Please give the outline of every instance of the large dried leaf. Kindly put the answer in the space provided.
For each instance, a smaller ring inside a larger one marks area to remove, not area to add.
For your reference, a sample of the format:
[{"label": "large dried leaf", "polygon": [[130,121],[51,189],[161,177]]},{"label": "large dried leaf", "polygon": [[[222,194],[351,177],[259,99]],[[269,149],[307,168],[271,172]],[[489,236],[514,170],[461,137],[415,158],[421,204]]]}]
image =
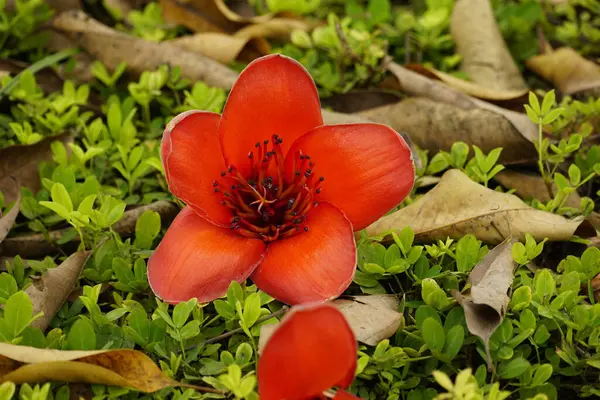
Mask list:
[{"label": "large dried leaf", "polygon": [[40,180],[38,172],[38,164],[44,161],[51,161],[52,157],[50,144],[57,139],[65,143],[72,141],[72,137],[67,134],[63,135],[47,138],[33,145],[16,145],[0,149],[0,190],[4,195],[6,202],[13,202],[20,194],[19,187],[15,186],[11,176],[17,179],[23,187],[30,189],[35,193],[40,189]]},{"label": "large dried leaf", "polygon": [[526,66],[535,72],[545,79],[552,82],[559,90],[565,94],[572,94],[584,91],[589,95],[594,96],[600,96],[600,66],[592,61],[586,59],[570,47],[563,47],[554,51],[550,50],[547,53],[535,56],[526,61]]},{"label": "large dried leaf", "polygon": [[15,190],[17,193],[17,197],[11,209],[3,216],[0,209],[0,244],[8,234],[15,222],[19,214],[20,210],[21,197],[20,186],[16,178],[13,183],[14,183]]},{"label": "large dried leaf", "polygon": [[[549,191],[541,176],[527,173],[523,173],[511,170],[503,170],[494,177],[501,185],[509,189],[514,189],[516,194],[525,200],[537,199],[542,202],[546,202],[551,199]],[[572,207],[579,207],[581,198],[576,191],[569,195],[565,205]],[[551,188],[554,195],[558,192],[557,185],[553,183]]]},{"label": "large dried leaf", "polygon": [[[69,249],[79,242],[79,238],[75,237],[72,242],[67,243],[63,245],[58,245],[57,241],[70,233],[69,229],[49,231],[47,236],[39,233],[32,233],[14,236],[6,238],[0,247],[0,254],[4,256],[14,256],[19,255],[24,258],[37,258],[56,253],[60,248]],[[161,223],[166,226],[172,221],[180,210],[178,206],[171,202],[162,200],[126,211],[121,219],[111,227],[112,229],[121,236],[126,237],[130,236],[134,233],[137,220],[145,211],[150,210],[157,212],[161,217]]]},{"label": "large dried leaf", "polygon": [[486,153],[497,147],[501,147],[505,149],[501,154],[500,162],[504,164],[519,163],[533,163],[537,158],[534,146],[520,134],[516,128],[503,116],[481,108],[464,109],[451,104],[420,97],[408,99],[398,103],[383,106],[361,112],[358,114],[370,120],[387,125],[399,132],[406,132],[420,148],[428,150],[433,154],[441,150],[449,151],[453,144],[458,141],[462,141],[471,145],[477,145]]},{"label": "large dried leaf", "polygon": [[467,327],[472,334],[481,338],[485,344],[488,366],[491,369],[492,361],[489,352],[489,341],[491,336],[503,320],[508,303],[510,299],[507,293],[513,283],[515,263],[512,258],[511,249],[516,240],[508,238],[488,253],[484,258],[471,272],[468,280],[472,285],[470,291],[470,296],[465,296],[454,290],[453,295],[464,310]]},{"label": "large dried leaf", "polygon": [[39,279],[33,281],[32,285],[25,290],[33,304],[33,315],[43,311],[43,316],[35,320],[31,325],[44,331],[49,325],[54,316],[69,296],[78,280],[81,272],[91,253],[90,251],[78,251],[69,257],[57,267],[49,270]]},{"label": "large dried leaf", "polygon": [[500,102],[519,101],[521,104],[526,103],[526,96],[528,92],[527,88],[519,89],[508,89],[496,88],[475,82],[465,80],[443,72],[417,64],[404,65],[406,68],[433,79],[439,80],[451,87],[461,92],[480,99],[488,101]]},{"label": "large dried leaf", "polygon": [[462,57],[461,69],[466,72],[472,81],[491,89],[502,90],[522,90],[528,88],[521,75],[519,70],[508,49],[498,26],[489,0],[457,0],[454,6],[451,21],[451,33],[456,43],[457,51]]},{"label": "large dried leaf", "polygon": [[[414,96],[426,97],[439,102],[447,103],[462,109],[469,110],[480,108],[491,111],[507,119],[523,137],[532,143],[537,140],[537,130],[536,126],[525,114],[505,109],[490,103],[469,96],[439,81],[433,80],[401,66],[393,62],[388,64],[388,69],[394,76],[397,79],[398,89]],[[487,130],[494,129],[491,123]]]},{"label": "large dried leaf", "polygon": [[228,64],[236,60],[242,51],[249,44],[250,38],[242,38],[228,35],[223,33],[213,32],[199,33],[180,37],[166,42],[191,52],[201,54],[212,59],[224,64]]},{"label": "large dried leaf", "polygon": [[142,353],[134,350],[63,351],[48,349],[40,349],[31,347],[0,343],[0,382],[12,381],[17,384],[53,381],[68,382],[82,382],[115,386],[129,387],[140,391],[150,393],[167,387],[180,385],[179,383],[167,377],[154,363],[149,357]]},{"label": "large dried leaf", "polygon": [[204,81],[207,85],[224,88],[231,88],[237,77],[237,73],[217,62],[200,54],[190,52],[167,42],[159,43],[144,40],[114,30],[91,18],[81,11],[76,10],[60,14],[53,22],[53,27],[67,35],[72,40],[110,68],[114,70],[120,62],[125,61],[132,70],[139,73],[148,70],[152,70],[162,64],[176,64],[181,67],[182,73],[185,77],[195,80]]},{"label": "large dried leaf", "polygon": [[233,36],[243,38],[272,38],[287,39],[292,32],[296,30],[308,31],[316,25],[297,19],[291,18],[274,18],[270,20],[259,24],[252,24],[248,25],[234,33]]},{"label": "large dried leaf", "polygon": [[[401,325],[403,320],[402,314],[397,311],[399,304],[398,298],[394,295],[369,295],[367,296],[353,296],[348,299],[338,299],[332,302],[344,315],[357,340],[370,346],[374,346],[382,340],[391,337],[398,329]],[[277,324],[266,324],[261,327],[259,342],[259,352],[261,352],[270,337],[279,325]]]},{"label": "large dried leaf", "polygon": [[421,242],[450,238],[459,239],[468,233],[487,243],[498,244],[510,236],[523,241],[527,232],[539,241],[547,238],[551,241],[567,241],[575,234],[586,237],[595,236],[595,231],[589,222],[580,217],[569,220],[561,216],[532,208],[516,196],[495,191],[474,182],[460,170],[453,169],[446,172],[439,183],[430,191],[410,205],[384,217],[367,228],[367,233],[372,236],[385,235],[392,232],[398,232],[407,226],[411,227],[415,233],[415,239]]}]

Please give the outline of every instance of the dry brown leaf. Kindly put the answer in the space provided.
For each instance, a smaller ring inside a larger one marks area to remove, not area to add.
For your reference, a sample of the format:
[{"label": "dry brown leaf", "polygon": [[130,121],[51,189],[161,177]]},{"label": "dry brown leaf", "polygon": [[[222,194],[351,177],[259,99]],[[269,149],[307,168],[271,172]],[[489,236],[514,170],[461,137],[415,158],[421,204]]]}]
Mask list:
[{"label": "dry brown leaf", "polygon": [[532,163],[537,159],[534,146],[520,134],[516,128],[503,116],[487,110],[478,108],[466,109],[457,107],[451,104],[424,98],[417,97],[407,99],[401,102],[364,111],[358,114],[370,120],[387,125],[399,132],[406,132],[419,148],[428,150],[433,154],[441,150],[449,151],[453,144],[457,141],[462,141],[471,145],[477,145],[485,154],[497,147],[506,149],[501,153],[500,162],[506,165],[516,163]]},{"label": "dry brown leaf", "polygon": [[381,295],[369,295],[367,296],[353,296],[350,300],[342,299],[338,299],[332,302],[343,313],[355,335],[357,340],[370,346],[374,346],[382,340],[391,337],[398,329],[402,323],[403,318],[402,314],[397,311],[399,303],[397,296]]},{"label": "dry brown leaf", "polygon": [[56,313],[67,299],[78,280],[79,276],[91,253],[90,251],[78,251],[70,256],[56,268],[49,269],[45,274],[38,279],[33,281],[32,285],[25,290],[33,304],[33,316],[43,311],[43,316],[33,321],[31,326],[40,328],[43,331],[47,328]]},{"label": "dry brown leaf", "polygon": [[15,221],[19,214],[20,210],[21,196],[20,185],[18,181],[14,178],[13,184],[17,193],[17,197],[11,209],[3,216],[0,209],[0,244],[4,240],[13,226]]},{"label": "dry brown leaf", "polygon": [[60,13],[68,10],[77,9],[81,9],[82,5],[80,0],[46,0],[46,4],[48,4],[56,13]]},{"label": "dry brown leaf", "polygon": [[521,104],[526,102],[526,97],[528,93],[528,88],[513,90],[489,87],[473,82],[464,80],[443,72],[417,64],[410,64],[403,66],[406,68],[433,79],[439,80],[451,87],[471,96],[488,101],[504,102],[511,101],[519,101]]},{"label": "dry brown leaf", "polygon": [[175,64],[181,67],[182,74],[189,79],[203,81],[210,86],[225,88],[231,88],[237,77],[237,73],[215,61],[207,57],[184,50],[167,42],[157,43],[148,41],[119,32],[108,27],[91,18],[81,11],[75,10],[60,14],[53,22],[53,27],[66,35],[111,69],[115,69],[120,62],[125,61],[132,70],[138,73],[148,70],[152,70],[162,64]]},{"label": "dry brown leaf", "polygon": [[[401,66],[391,61],[388,65],[388,70],[394,75],[398,82],[398,89],[403,91],[413,96],[426,97],[439,102],[447,103],[459,108],[470,110],[479,108],[491,111],[507,119],[523,137],[532,143],[537,140],[537,130],[536,126],[525,114],[505,109],[490,103],[474,98],[438,81],[432,80],[415,72]],[[489,124],[487,131],[495,125]]]},{"label": "dry brown leaf", "polygon": [[168,387],[182,385],[167,377],[154,363],[149,357],[139,351],[131,350],[67,351],[48,349],[40,349],[31,347],[0,343],[0,382],[11,381],[17,384],[28,383],[44,383],[48,381],[73,382],[82,382],[115,386],[129,387],[143,392],[150,393]]},{"label": "dry brown leaf", "polygon": [[394,232],[398,232],[407,226],[411,227],[415,233],[415,239],[420,242],[424,242],[448,238],[458,239],[467,234],[472,234],[486,243],[497,244],[510,236],[523,241],[526,233],[530,233],[537,241],[547,238],[551,241],[567,241],[575,234],[585,237],[595,236],[595,231],[589,222],[581,216],[570,220],[558,215],[534,209],[529,206],[516,196],[489,189],[473,181],[460,170],[452,169],[444,174],[439,184],[412,204],[382,218],[367,228],[367,233],[372,236],[379,236]]},{"label": "dry brown leaf", "polygon": [[[76,246],[79,240],[76,236],[73,241],[59,246],[56,242],[70,231],[67,229],[48,231],[47,236],[37,233],[32,233],[8,237],[4,241],[0,246],[0,254],[4,256],[14,256],[19,255],[24,258],[38,258],[54,253],[60,248],[67,250]],[[130,236],[134,233],[137,220],[145,211],[152,210],[160,214],[162,224],[167,225],[172,221],[180,210],[178,206],[171,202],[162,200],[151,204],[127,210],[119,221],[112,226],[113,230],[120,235],[125,237]]]},{"label": "dry brown leaf", "polygon": [[471,271],[468,281],[472,284],[470,291],[470,296],[464,296],[457,291],[453,291],[454,296],[459,304],[463,307],[468,330],[483,340],[487,356],[488,368],[492,369],[492,361],[489,351],[489,339],[502,322],[505,314],[506,308],[510,299],[507,293],[513,283],[515,263],[512,258],[511,249],[516,240],[508,237],[506,240],[491,250],[477,266]]},{"label": "dry brown leaf", "polygon": [[33,145],[16,145],[0,149],[0,190],[4,195],[6,202],[13,202],[20,194],[19,188],[15,186],[11,176],[15,178],[19,181],[20,185],[29,189],[36,193],[40,188],[40,180],[38,172],[38,165],[44,161],[50,161],[52,157],[50,145],[53,141],[59,140],[65,143],[72,141],[72,137],[67,134],[47,138]]},{"label": "dry brown leaf", "polygon": [[[542,177],[538,175],[528,174],[510,170],[503,170],[493,178],[503,186],[509,189],[515,189],[515,193],[520,197],[526,200],[536,199],[542,202],[548,202],[551,198],[547,188]],[[579,207],[581,198],[577,192],[572,192],[568,198],[565,205],[572,207]],[[556,194],[558,190],[557,186],[553,182],[552,189],[554,194]]]},{"label": "dry brown leaf", "polygon": [[[356,338],[356,340],[371,346],[375,346],[382,340],[391,337],[396,332],[403,322],[403,315],[397,311],[399,304],[398,296],[392,295],[368,295],[366,296],[350,296],[349,299],[340,299],[334,300],[331,304],[335,305],[344,315]],[[261,353],[268,340],[278,327],[278,324],[268,324],[261,326],[258,348],[259,353]]]},{"label": "dry brown leaf", "polygon": [[208,32],[184,36],[167,42],[191,52],[198,53],[224,64],[228,64],[237,59],[240,54],[248,43],[250,39],[246,38],[239,38],[222,33],[212,32]]},{"label": "dry brown leaf", "polygon": [[234,33],[233,36],[243,38],[288,38],[292,31],[297,30],[309,31],[309,30],[316,25],[313,25],[301,20],[290,18],[274,18],[270,20],[259,24],[250,24]]},{"label": "dry brown leaf", "polygon": [[450,29],[457,46],[457,51],[462,57],[461,69],[466,72],[472,81],[491,89],[500,90],[525,90],[527,86],[521,75],[519,70],[508,49],[498,26],[489,0],[456,0],[453,10]]},{"label": "dry brown leaf", "polygon": [[563,47],[556,50],[530,58],[526,62],[526,66],[545,79],[551,82],[562,92],[568,95],[584,91],[589,95],[594,96],[600,96],[600,66],[592,61],[586,59],[570,47]]},{"label": "dry brown leaf", "polygon": [[321,105],[324,107],[329,107],[338,112],[347,113],[355,113],[368,110],[373,108],[396,103],[402,98],[395,92],[379,89],[368,89],[366,90],[358,89],[341,94],[335,94],[326,98],[321,99]]}]

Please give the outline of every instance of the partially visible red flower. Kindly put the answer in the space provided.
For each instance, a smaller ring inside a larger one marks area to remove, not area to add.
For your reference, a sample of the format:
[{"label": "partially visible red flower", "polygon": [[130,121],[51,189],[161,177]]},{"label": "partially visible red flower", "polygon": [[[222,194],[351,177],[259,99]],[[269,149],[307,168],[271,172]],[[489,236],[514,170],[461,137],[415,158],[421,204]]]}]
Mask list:
[{"label": "partially visible red flower", "polygon": [[323,125],[318,95],[314,82],[304,68],[294,60],[276,54],[255,60],[246,67],[232,89],[222,115],[207,112],[191,111],[178,115],[166,127],[162,142],[162,161],[171,193],[188,204],[174,221],[148,263],[149,282],[156,295],[171,304],[195,297],[201,302],[208,302],[224,295],[231,281],[242,281],[250,277],[260,289],[281,301],[290,304],[329,300],[341,294],[352,281],[356,265],[356,246],[353,233],[366,227],[403,200],[414,186],[414,169],[409,148],[403,139],[391,128],[377,124]]},{"label": "partially visible red flower", "polygon": [[293,307],[285,316],[267,342],[258,362],[257,373],[260,400],[306,400],[323,398],[323,392],[335,386],[339,387],[334,399],[349,400],[358,398],[342,390],[349,387],[353,380],[356,368],[357,344],[354,335],[343,314],[333,305],[320,303]]}]

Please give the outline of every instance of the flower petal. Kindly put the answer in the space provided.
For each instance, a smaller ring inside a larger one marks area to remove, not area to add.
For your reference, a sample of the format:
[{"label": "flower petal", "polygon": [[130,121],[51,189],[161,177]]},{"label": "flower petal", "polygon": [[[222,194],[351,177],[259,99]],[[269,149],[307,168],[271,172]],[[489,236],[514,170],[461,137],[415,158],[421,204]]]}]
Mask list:
[{"label": "flower petal", "polygon": [[340,295],[351,283],[354,275],[356,263],[356,246],[351,224],[340,210],[328,203],[320,203],[308,212],[306,224],[310,231],[270,243],[263,261],[250,277],[259,288],[273,297],[287,304],[297,304],[310,302],[327,301]]},{"label": "flower petal", "polygon": [[287,180],[291,179],[294,159],[299,150],[308,155],[314,164],[313,173],[317,176],[326,178],[321,186],[321,193],[317,196],[317,200],[331,202],[344,212],[353,225],[355,231],[359,231],[372,223],[401,202],[410,192],[414,184],[415,172],[410,150],[405,141],[392,129],[384,125],[376,124],[350,124],[321,126],[305,134],[295,141],[285,160],[286,174]]},{"label": "flower petal", "polygon": [[198,214],[205,217],[217,225],[225,226],[230,224],[232,217],[231,211],[220,203],[222,199],[214,193],[213,181],[220,178],[220,173],[226,169],[220,145],[217,127],[221,118],[218,114],[193,110],[182,113],[173,118],[164,131],[162,142],[162,161],[170,191],[177,197],[194,209]]},{"label": "flower petal", "polygon": [[353,380],[356,367],[357,344],[354,335],[343,314],[336,308],[329,304],[312,305],[294,307],[283,319],[280,325],[269,339],[259,360],[257,372],[260,400],[301,400],[313,397],[334,386],[348,387]]},{"label": "flower petal", "polygon": [[277,134],[283,138],[282,148],[285,154],[295,139],[309,130],[323,124],[317,89],[311,77],[303,66],[293,59],[277,54],[263,57],[251,62],[240,75],[229,95],[219,127],[221,142],[227,165],[234,164],[244,175],[249,172],[248,152],[255,150],[255,143],[271,139],[272,135]]},{"label": "flower petal", "polygon": [[169,228],[163,239],[150,258],[148,265],[148,277],[150,285],[155,294],[166,302],[175,303],[196,297],[200,303],[211,301],[225,294],[231,281],[243,282],[261,261],[266,247],[263,241],[244,238],[229,230],[215,226],[195,213],[190,207],[186,207],[178,215]]}]

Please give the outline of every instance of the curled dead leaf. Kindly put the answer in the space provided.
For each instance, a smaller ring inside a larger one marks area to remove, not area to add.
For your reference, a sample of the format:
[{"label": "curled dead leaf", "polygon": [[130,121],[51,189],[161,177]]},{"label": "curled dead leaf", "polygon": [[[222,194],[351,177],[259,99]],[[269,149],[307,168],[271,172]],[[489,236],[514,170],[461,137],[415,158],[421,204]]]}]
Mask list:
[{"label": "curled dead leaf", "polygon": [[193,53],[198,53],[224,64],[229,64],[238,58],[240,54],[253,39],[247,38],[232,36],[223,33],[211,32],[183,36],[167,42]]},{"label": "curled dead leaf", "polygon": [[44,315],[33,321],[31,326],[40,328],[43,332],[48,327],[52,319],[71,293],[74,286],[78,281],[80,274],[91,253],[90,251],[78,251],[69,257],[57,267],[49,270],[42,276],[38,279],[33,281],[32,285],[25,290],[33,304],[33,316],[42,311]]},{"label": "curled dead leaf", "polygon": [[[403,67],[391,61],[387,67],[397,80],[397,89],[413,96],[424,97],[440,102],[445,103],[467,110],[478,109],[476,108],[488,110],[503,117],[508,120],[521,135],[527,140],[532,143],[537,140],[537,129],[535,125],[525,114],[502,108],[493,104],[474,98],[438,81],[430,79],[420,74]],[[494,126],[490,123],[487,130]]]},{"label": "curled dead leaf", "polygon": [[64,134],[59,136],[49,137],[33,145],[16,145],[0,149],[0,190],[4,195],[6,202],[10,202],[15,201],[20,194],[20,188],[15,185],[11,176],[15,178],[19,181],[20,185],[29,189],[35,193],[40,189],[40,180],[38,172],[38,167],[41,162],[47,161],[51,161],[52,157],[51,148],[51,143],[56,140],[62,141],[65,144],[72,141],[72,137],[68,134]]},{"label": "curled dead leaf", "polygon": [[72,40],[110,68],[114,70],[120,62],[125,61],[132,70],[138,73],[148,70],[152,70],[162,64],[171,64],[176,63],[181,69],[184,76],[190,79],[203,81],[210,86],[225,88],[231,88],[237,77],[237,73],[215,61],[200,54],[190,52],[167,42],[159,43],[148,41],[125,34],[112,29],[95,20],[79,10],[64,12],[54,19],[53,28],[65,34]]},{"label": "curled dead leaf", "polygon": [[446,73],[430,68],[425,67],[417,64],[404,65],[404,67],[427,77],[441,81],[447,85],[461,92],[483,100],[495,102],[517,102],[521,104],[526,103],[526,97],[528,93],[528,89],[509,89],[495,88],[462,79]]},{"label": "curled dead leaf", "polygon": [[[398,296],[392,295],[368,295],[366,296],[351,296],[347,299],[338,299],[332,302],[344,315],[357,340],[370,346],[374,346],[382,340],[391,337],[403,323],[403,315],[397,311],[399,304]],[[277,328],[279,324],[266,324],[261,327],[258,349],[260,353],[273,333]]]},{"label": "curled dead leaf", "polygon": [[489,351],[489,340],[493,333],[502,322],[510,299],[507,293],[513,283],[515,263],[512,258],[511,249],[516,240],[508,238],[490,251],[484,258],[470,273],[468,281],[472,284],[469,296],[464,296],[457,291],[453,291],[453,295],[459,304],[463,307],[468,330],[473,334],[481,338],[484,343],[487,357],[488,367],[491,371],[492,361]]},{"label": "curled dead leaf", "polygon": [[508,49],[498,26],[489,0],[457,0],[453,9],[450,29],[457,46],[457,51],[462,57],[461,69],[466,72],[472,81],[494,90],[526,90],[527,86],[521,75],[519,70]]},{"label": "curled dead leaf", "polygon": [[[24,258],[34,258],[43,257],[49,254],[55,253],[59,248],[68,249],[79,241],[78,237],[74,237],[73,241],[59,246],[56,242],[65,236],[70,230],[56,230],[48,232],[47,237],[38,233],[18,235],[7,238],[2,244],[0,252],[3,256],[14,256],[19,255]],[[137,220],[145,211],[152,210],[160,214],[162,223],[166,225],[172,221],[180,210],[174,203],[162,200],[151,204],[127,210],[119,221],[111,227],[118,234],[125,237],[132,235],[134,233]]]},{"label": "curled dead leaf", "polygon": [[[31,347],[0,343],[0,382],[12,381],[17,384],[28,383],[44,383],[49,381],[72,382],[82,382],[132,388],[143,392],[150,393],[170,386],[190,386],[181,384],[167,377],[149,357],[139,351],[126,349],[114,350],[80,351],[65,351],[49,349],[40,349]],[[215,392],[213,389],[191,386],[200,390]]]},{"label": "curled dead leaf", "polygon": [[3,216],[0,209],[0,244],[8,234],[13,226],[19,214],[20,210],[21,197],[20,186],[19,182],[13,178],[14,180],[15,191],[17,192],[17,197],[11,209]]},{"label": "curled dead leaf", "polygon": [[464,109],[451,104],[420,97],[406,99],[398,103],[382,106],[361,112],[358,114],[372,121],[388,125],[399,132],[406,131],[416,145],[433,153],[443,150],[449,151],[453,144],[459,140],[471,145],[476,145],[486,153],[498,147],[511,150],[506,150],[501,153],[500,162],[506,165],[514,163],[528,163],[536,161],[535,147],[520,134],[518,130],[503,116],[481,108]]},{"label": "curled dead leaf", "polygon": [[415,241],[424,242],[440,239],[444,241],[447,237],[458,239],[467,234],[472,234],[486,243],[499,244],[507,237],[511,236],[519,240],[524,240],[525,233],[529,233],[538,241],[547,238],[551,241],[567,241],[575,234],[585,237],[595,236],[596,232],[589,222],[581,216],[570,220],[558,215],[532,208],[516,196],[489,189],[473,181],[460,170],[453,169],[446,172],[438,184],[431,190],[412,204],[388,215],[365,229],[370,236],[382,236],[394,232],[398,232],[409,225],[415,234]]},{"label": "curled dead leaf", "polygon": [[526,61],[526,66],[545,79],[551,82],[563,93],[569,95],[580,92],[584,92],[591,96],[600,96],[600,66],[592,61],[586,59],[570,47],[563,47],[554,51],[550,50],[547,53],[535,56]]}]

